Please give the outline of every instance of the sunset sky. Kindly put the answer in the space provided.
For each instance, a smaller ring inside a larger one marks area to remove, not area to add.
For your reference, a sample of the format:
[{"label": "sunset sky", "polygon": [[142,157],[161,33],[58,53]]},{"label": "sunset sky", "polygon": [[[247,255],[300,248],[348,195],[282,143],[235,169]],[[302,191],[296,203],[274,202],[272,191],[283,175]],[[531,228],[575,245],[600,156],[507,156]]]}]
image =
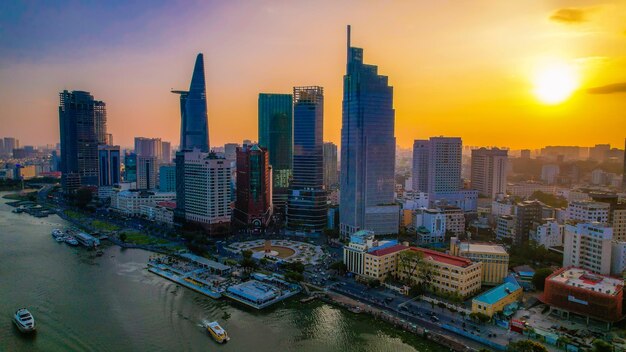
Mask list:
[{"label": "sunset sky", "polygon": [[[324,139],[338,143],[341,125],[342,76],[345,70],[345,26],[352,24],[352,45],[364,48],[365,62],[378,65],[380,74],[388,75],[394,90],[397,143],[406,148],[416,139],[437,135],[461,136],[466,145],[507,146],[514,148],[535,148],[547,145],[592,145],[605,142],[622,149],[626,132],[626,1],[277,1],[72,1],[6,1],[0,3],[0,136],[15,136],[24,144],[58,143],[58,93],[62,90],[86,90],[107,104],[109,133],[113,133],[115,144],[130,146],[135,136],[161,137],[178,145],[180,120],[178,97],[170,89],[188,89],[196,53],[204,52],[211,146],[257,138],[257,97],[259,92],[289,93],[294,85],[323,85],[325,92],[325,118]],[[576,84],[574,93],[561,102],[550,104],[538,97],[536,83],[546,78],[545,67],[567,68]]]}]

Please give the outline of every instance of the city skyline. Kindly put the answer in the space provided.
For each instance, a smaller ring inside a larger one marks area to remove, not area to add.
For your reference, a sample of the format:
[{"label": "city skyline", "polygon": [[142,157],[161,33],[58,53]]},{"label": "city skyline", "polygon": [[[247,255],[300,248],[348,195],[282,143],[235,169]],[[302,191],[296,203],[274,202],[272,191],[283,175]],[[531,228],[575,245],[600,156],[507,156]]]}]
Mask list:
[{"label": "city skyline", "polygon": [[[179,103],[168,90],[188,85],[189,61],[199,52],[204,52],[211,138],[215,146],[256,136],[256,102],[259,92],[285,92],[295,85],[318,84],[326,88],[325,136],[340,147],[342,50],[341,34],[346,22],[358,29],[354,42],[368,49],[369,57],[381,67],[395,89],[396,133],[398,145],[408,149],[414,140],[439,135],[460,135],[466,145],[495,145],[535,149],[545,144],[589,146],[604,142],[618,148],[623,143],[622,128],[607,129],[602,126],[623,126],[623,92],[625,46],[622,4],[580,2],[567,13],[564,2],[557,1],[550,4],[493,4],[474,20],[462,16],[474,7],[468,2],[459,3],[454,9],[435,4],[399,4],[386,8],[376,4],[359,4],[358,11],[350,12],[356,3],[347,2],[336,8],[320,32],[309,35],[283,29],[297,27],[289,15],[298,13],[300,20],[314,20],[326,12],[330,4],[276,6],[272,1],[248,5],[208,4],[192,9],[177,5],[175,17],[169,4],[151,4],[150,14],[121,15],[124,6],[114,3],[102,8],[76,5],[74,11],[62,13],[53,6],[9,5],[7,12],[17,19],[1,18],[8,35],[0,41],[4,54],[0,55],[0,81],[13,83],[0,86],[0,135],[15,135],[25,144],[59,142],[55,116],[56,92],[65,88],[87,90],[107,103],[109,129],[120,146],[132,145],[132,138],[139,135],[177,141],[180,122]],[[566,69],[553,71],[557,77],[570,66],[578,75],[574,95],[560,104],[547,104],[534,77],[540,66],[556,62]],[[62,34],[81,27],[85,14],[102,10],[100,21],[112,21],[102,28],[86,30],[80,39],[92,39],[78,51]],[[57,18],[65,24],[51,30],[48,24],[31,25],[43,17]],[[432,26],[439,28],[452,21],[465,30],[424,31]],[[213,16],[234,16],[232,23],[212,22]],[[25,38],[11,39],[11,32],[21,28]],[[504,130],[503,114],[517,127]],[[129,5],[136,10],[145,5],[140,2]],[[487,30],[506,26],[506,32]],[[170,31],[172,26],[182,24],[180,30]],[[129,28],[133,34],[117,36]],[[310,66],[309,70],[298,70],[299,65]],[[32,131],[33,124],[43,127]],[[29,84],[37,78],[38,86]],[[380,16],[372,20],[372,12]]]}]

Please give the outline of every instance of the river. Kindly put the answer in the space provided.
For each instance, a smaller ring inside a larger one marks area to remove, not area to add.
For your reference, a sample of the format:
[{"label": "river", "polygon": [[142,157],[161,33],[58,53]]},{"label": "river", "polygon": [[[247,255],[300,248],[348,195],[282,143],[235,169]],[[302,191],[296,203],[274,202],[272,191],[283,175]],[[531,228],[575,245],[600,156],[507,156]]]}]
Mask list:
[{"label": "river", "polygon": [[[68,223],[56,216],[36,218],[26,214],[14,214],[6,199],[0,199],[0,351],[252,351],[446,351],[442,347],[363,315],[357,315],[320,302],[302,304],[295,298],[262,311],[234,305],[225,300],[216,301],[170,282],[145,270],[150,252],[109,246],[104,249],[105,253],[101,258],[81,247],[75,248],[54,241],[50,234],[53,228],[67,227]],[[34,336],[22,336],[11,322],[12,313],[19,307],[27,307],[36,318],[38,331]],[[232,338],[227,345],[216,345],[201,326],[203,320],[218,320]]]}]

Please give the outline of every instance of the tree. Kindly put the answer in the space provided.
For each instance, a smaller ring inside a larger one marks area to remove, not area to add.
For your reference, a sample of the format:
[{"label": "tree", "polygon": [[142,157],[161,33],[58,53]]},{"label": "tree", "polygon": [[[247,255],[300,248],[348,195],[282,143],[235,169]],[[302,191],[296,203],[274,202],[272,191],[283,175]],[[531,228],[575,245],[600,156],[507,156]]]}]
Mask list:
[{"label": "tree", "polygon": [[472,319],[484,324],[485,323],[491,320],[491,317],[483,313],[479,312],[473,312],[468,316]]},{"label": "tree", "polygon": [[250,259],[252,257],[253,253],[252,251],[248,250],[243,250],[241,253],[244,259]]},{"label": "tree", "polygon": [[338,261],[331,264],[329,268],[337,271],[338,273],[343,274],[346,272],[347,272],[347,268],[346,264],[342,261]]},{"label": "tree", "polygon": [[123,242],[126,242],[127,238],[127,234],[123,232],[119,235],[119,239]]},{"label": "tree", "polygon": [[408,250],[401,252],[398,256],[398,271],[405,275],[405,281],[410,286],[418,285],[423,290],[429,286],[429,283],[432,279],[432,269],[430,263],[424,260],[423,253],[419,251]]},{"label": "tree", "polygon": [[613,346],[609,343],[603,340],[599,339],[595,339],[592,343],[593,347],[592,351],[595,352],[612,352],[613,350]]},{"label": "tree", "polygon": [[92,193],[90,189],[85,187],[82,187],[77,190],[74,198],[75,198],[76,205],[81,208],[85,208],[91,201],[93,197]]},{"label": "tree", "polygon": [[367,285],[371,288],[375,288],[379,286],[380,286],[380,281],[379,281],[376,279],[370,279],[367,281]]},{"label": "tree", "polygon": [[285,275],[285,278],[289,281],[299,282],[303,280],[304,278],[303,274],[296,272],[292,271],[288,271]]},{"label": "tree", "polygon": [[548,352],[547,348],[541,344],[537,342],[530,340],[522,340],[518,341],[509,343],[508,347],[508,351],[515,352]]},{"label": "tree", "polygon": [[541,268],[543,269],[538,269],[535,273],[532,279],[533,284],[537,290],[543,291],[545,286],[545,280],[548,276],[552,274],[554,272],[549,268]]}]

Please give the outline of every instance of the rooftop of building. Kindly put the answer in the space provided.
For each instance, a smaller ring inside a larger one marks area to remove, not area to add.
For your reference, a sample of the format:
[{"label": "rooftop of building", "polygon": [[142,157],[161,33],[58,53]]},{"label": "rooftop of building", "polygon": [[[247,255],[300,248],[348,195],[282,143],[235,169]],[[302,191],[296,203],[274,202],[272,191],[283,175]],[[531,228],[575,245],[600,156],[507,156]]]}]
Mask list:
[{"label": "rooftop of building", "polygon": [[474,298],[473,300],[479,302],[491,305],[494,304],[512,294],[518,290],[522,287],[513,282],[506,282],[489,290]]},{"label": "rooftop of building", "polygon": [[279,289],[271,285],[254,280],[250,280],[245,282],[235,285],[229,287],[228,291],[245,298],[255,303],[262,302],[270,300],[274,298],[280,294]]},{"label": "rooftop of building", "polygon": [[396,242],[395,244],[390,245],[383,248],[381,248],[381,246],[377,247],[370,251],[368,253],[375,256],[383,256],[397,252],[407,249],[407,247]]},{"label": "rooftop of building", "polygon": [[212,268],[216,270],[225,271],[229,270],[231,267],[220,263],[215,261],[210,260],[206,258],[195,255],[191,253],[185,253],[180,255],[183,258],[185,258],[193,262]]},{"label": "rooftop of building", "polygon": [[496,244],[486,243],[466,242],[462,242],[459,246],[460,250],[463,252],[489,253],[492,254],[508,254],[506,250],[503,246]]},{"label": "rooftop of building", "polygon": [[173,209],[177,208],[176,207],[176,201],[164,201],[160,202],[157,202],[157,205],[163,207]]},{"label": "rooftop of building", "polygon": [[548,281],[554,282],[580,288],[610,295],[615,295],[622,290],[624,284],[623,280],[593,273],[593,272],[584,269],[573,267],[558,270],[546,279]]},{"label": "rooftop of building", "polygon": [[440,252],[433,250],[428,249],[419,247],[410,247],[409,249],[413,251],[422,252],[425,258],[430,258],[435,261],[446,264],[465,268],[472,265],[473,263],[472,261],[466,258],[451,255]]}]

